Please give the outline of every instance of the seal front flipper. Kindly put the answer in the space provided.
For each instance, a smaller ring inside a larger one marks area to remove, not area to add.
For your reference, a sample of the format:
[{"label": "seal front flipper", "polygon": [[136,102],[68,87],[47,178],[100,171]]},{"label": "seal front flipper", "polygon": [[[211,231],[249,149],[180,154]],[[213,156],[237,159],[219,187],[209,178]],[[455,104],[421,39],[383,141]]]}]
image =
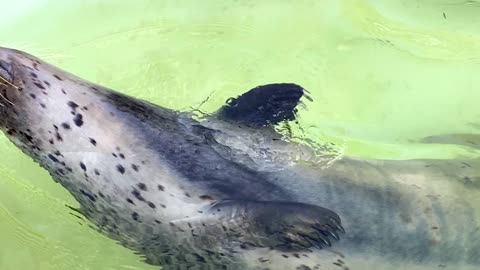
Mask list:
[{"label": "seal front flipper", "polygon": [[224,234],[230,243],[235,242],[245,247],[264,247],[284,251],[293,251],[309,249],[313,247],[320,248],[332,245],[332,239],[339,240],[339,234],[344,232],[339,216],[334,212],[328,209],[314,205],[292,202],[260,201],[247,201],[227,200],[216,203],[200,216],[182,223],[195,224],[201,224],[200,229],[208,231],[208,234],[215,233],[215,235]]},{"label": "seal front flipper", "polygon": [[276,84],[269,84],[255,87],[239,97],[227,99],[227,104],[220,108],[216,114],[218,118],[229,121],[233,121],[256,127],[272,125],[285,120],[295,120],[296,107],[299,102],[301,97],[305,95],[306,90],[298,85],[290,83],[280,83]]}]

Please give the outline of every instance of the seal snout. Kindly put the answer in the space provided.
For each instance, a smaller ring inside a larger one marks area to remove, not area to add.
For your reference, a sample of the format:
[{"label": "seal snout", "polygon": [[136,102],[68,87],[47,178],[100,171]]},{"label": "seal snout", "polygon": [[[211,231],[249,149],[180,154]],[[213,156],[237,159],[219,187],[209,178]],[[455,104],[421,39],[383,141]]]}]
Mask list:
[{"label": "seal snout", "polygon": [[4,102],[9,103],[7,104],[13,105],[13,104],[8,97],[11,92],[12,89],[18,90],[19,88],[16,86],[14,84],[13,67],[11,63],[6,61],[0,57],[0,91],[1,89],[0,97],[1,101],[0,102],[0,106],[5,106]]},{"label": "seal snout", "polygon": [[1,79],[0,80],[4,82],[13,83],[12,66],[11,64],[1,59],[0,60],[0,75]]}]

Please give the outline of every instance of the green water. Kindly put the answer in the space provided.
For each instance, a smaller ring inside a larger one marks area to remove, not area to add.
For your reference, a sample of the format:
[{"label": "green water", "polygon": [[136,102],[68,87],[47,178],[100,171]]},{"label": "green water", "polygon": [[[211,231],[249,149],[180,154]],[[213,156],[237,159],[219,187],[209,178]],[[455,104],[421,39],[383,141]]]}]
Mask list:
[{"label": "green water", "polygon": [[[342,154],[362,157],[391,159],[476,157],[480,154],[478,137],[471,135],[453,136],[468,139],[457,144],[448,144],[448,138],[440,143],[421,143],[423,137],[445,134],[480,134],[480,128],[480,16],[480,2],[446,0],[402,1],[398,0],[320,1],[295,0],[289,1],[247,1],[241,0],[195,1],[45,0],[1,1],[0,45],[25,50],[85,78],[128,94],[149,100],[166,107],[178,109],[196,108],[210,95],[200,109],[206,112],[215,111],[228,97],[237,95],[257,85],[274,82],[295,82],[309,90],[313,99],[299,113],[305,136],[320,142],[335,142]],[[139,257],[91,229],[86,221],[74,216],[65,205],[77,206],[76,202],[40,168],[1,136],[0,145],[0,269],[70,270],[87,269],[157,269],[142,264]]]}]

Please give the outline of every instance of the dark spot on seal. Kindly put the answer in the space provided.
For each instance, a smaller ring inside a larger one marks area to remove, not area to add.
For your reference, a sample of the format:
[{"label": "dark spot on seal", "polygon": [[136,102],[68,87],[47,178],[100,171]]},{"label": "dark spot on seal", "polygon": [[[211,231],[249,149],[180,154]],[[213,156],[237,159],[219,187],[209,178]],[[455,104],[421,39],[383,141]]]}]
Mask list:
[{"label": "dark spot on seal", "polygon": [[132,195],[134,195],[136,199],[138,199],[140,201],[145,201],[145,199],[137,189],[135,189],[132,191]]},{"label": "dark spot on seal", "polygon": [[140,190],[147,191],[147,186],[143,183],[138,183],[137,185],[139,189],[140,187]]},{"label": "dark spot on seal", "polygon": [[16,132],[15,129],[9,129],[5,132],[9,135],[12,135]]},{"label": "dark spot on seal", "polygon": [[33,72],[31,72],[30,75],[35,78],[38,78],[37,74]]},{"label": "dark spot on seal", "polygon": [[86,165],[82,162],[80,162],[80,166],[83,171],[86,171]]},{"label": "dark spot on seal", "polygon": [[131,204],[134,205],[136,204],[129,198],[127,198],[126,201]]},{"label": "dark spot on seal", "polygon": [[89,138],[90,143],[95,146],[96,146],[97,143],[95,139],[91,138]]},{"label": "dark spot on seal", "polygon": [[69,130],[71,128],[69,124],[67,123],[62,123],[61,126],[65,129]]},{"label": "dark spot on seal", "polygon": [[51,144],[55,144],[54,143],[53,139],[49,139],[49,143]]},{"label": "dark spot on seal", "polygon": [[49,87],[50,85],[50,83],[48,81],[44,80],[43,83]]},{"label": "dark spot on seal", "polygon": [[115,157],[119,157],[114,153],[111,154]]},{"label": "dark spot on seal", "polygon": [[105,198],[104,194],[100,192],[98,193],[101,198]]},{"label": "dark spot on seal", "polygon": [[30,130],[28,129],[26,130],[27,132],[28,133],[22,132],[19,133],[22,134],[31,144],[33,141],[33,137],[28,134],[29,132],[30,134]]},{"label": "dark spot on seal", "polygon": [[158,187],[158,190],[163,191],[166,189],[161,185],[156,186]]},{"label": "dark spot on seal", "polygon": [[46,105],[42,103],[40,103],[40,105],[42,108],[46,108]]},{"label": "dark spot on seal", "polygon": [[63,141],[63,139],[59,133],[57,131],[56,136],[57,140],[59,141]]},{"label": "dark spot on seal", "polygon": [[296,270],[312,270],[310,267],[302,264],[303,265],[301,265],[297,267],[296,266]]},{"label": "dark spot on seal", "polygon": [[63,81],[63,79],[57,75],[56,74],[52,75],[58,80]]},{"label": "dark spot on seal", "polygon": [[120,172],[122,174],[126,173],[125,172],[125,168],[121,165],[119,163],[116,167],[119,173]]},{"label": "dark spot on seal", "polygon": [[138,172],[138,168],[139,170],[138,165],[134,164],[133,164],[131,166],[134,171]]},{"label": "dark spot on seal", "polygon": [[32,70],[34,69],[29,66],[27,66],[23,64],[21,64],[21,66],[27,69]]},{"label": "dark spot on seal", "polygon": [[34,85],[41,89],[45,89],[45,87],[41,84],[37,82],[34,82]]},{"label": "dark spot on seal", "polygon": [[125,159],[125,158],[124,154],[121,153],[119,154],[120,158]]},{"label": "dark spot on seal", "polygon": [[98,89],[97,88],[92,86],[93,87],[89,87],[92,89],[98,91]]},{"label": "dark spot on seal", "polygon": [[147,202],[147,204],[150,208],[155,209],[156,208],[155,204],[151,202]]},{"label": "dark spot on seal", "polygon": [[79,107],[79,105],[72,101],[68,101],[67,104],[67,105],[73,109],[74,110]]},{"label": "dark spot on seal", "polygon": [[95,176],[96,175],[100,175],[100,171],[99,173],[98,169],[94,169]]},{"label": "dark spot on seal", "polygon": [[82,126],[84,122],[83,121],[83,116],[80,114],[76,114],[73,120],[76,126],[77,125],[79,127],[81,127]]},{"label": "dark spot on seal", "polygon": [[183,194],[187,197],[191,197],[191,195],[187,192],[186,192]]},{"label": "dark spot on seal", "polygon": [[32,94],[29,95],[34,99],[36,98],[36,95],[32,93]]},{"label": "dark spot on seal", "polygon": [[136,221],[139,221],[139,214],[137,212],[133,212],[132,215],[132,219]]},{"label": "dark spot on seal", "polygon": [[208,195],[203,195],[199,196],[200,199],[205,200],[214,200],[213,197],[212,197]]},{"label": "dark spot on seal", "polygon": [[52,161],[56,163],[60,161],[56,158],[56,157],[51,154],[48,154],[48,156]]},{"label": "dark spot on seal", "polygon": [[91,194],[81,189],[80,190],[81,194],[85,196],[90,199],[90,200],[94,202],[96,201],[95,197]]},{"label": "dark spot on seal", "polygon": [[166,208],[166,205],[162,204],[161,205],[162,208]]},{"label": "dark spot on seal", "polygon": [[264,263],[269,261],[269,259],[266,259],[262,257],[260,257],[258,258],[259,262]]},{"label": "dark spot on seal", "polygon": [[62,93],[66,95],[66,91],[63,89],[62,88]]},{"label": "dark spot on seal", "polygon": [[162,222],[158,220],[155,219],[155,221],[154,219],[155,223],[160,224],[162,224]]}]

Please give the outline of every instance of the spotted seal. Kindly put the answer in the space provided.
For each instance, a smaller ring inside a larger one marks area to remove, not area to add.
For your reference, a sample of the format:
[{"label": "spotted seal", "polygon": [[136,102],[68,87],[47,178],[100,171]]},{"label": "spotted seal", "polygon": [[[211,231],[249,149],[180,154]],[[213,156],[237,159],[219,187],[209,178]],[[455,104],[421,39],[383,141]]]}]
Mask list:
[{"label": "spotted seal", "polygon": [[315,153],[309,146],[284,140],[271,126],[294,118],[297,105],[306,91],[296,84],[283,83],[258,86],[236,98],[232,98],[216,112],[199,120],[187,112],[178,112],[121,94],[81,79],[24,52],[0,48],[0,126],[9,139],[50,173],[53,179],[67,189],[81,205],[79,211],[95,224],[99,230],[123,245],[143,255],[146,262],[167,269],[284,269],[288,270],[329,269],[477,269],[480,265],[480,177],[478,160],[414,160],[404,161],[364,160],[346,157],[324,168],[300,159]]}]

